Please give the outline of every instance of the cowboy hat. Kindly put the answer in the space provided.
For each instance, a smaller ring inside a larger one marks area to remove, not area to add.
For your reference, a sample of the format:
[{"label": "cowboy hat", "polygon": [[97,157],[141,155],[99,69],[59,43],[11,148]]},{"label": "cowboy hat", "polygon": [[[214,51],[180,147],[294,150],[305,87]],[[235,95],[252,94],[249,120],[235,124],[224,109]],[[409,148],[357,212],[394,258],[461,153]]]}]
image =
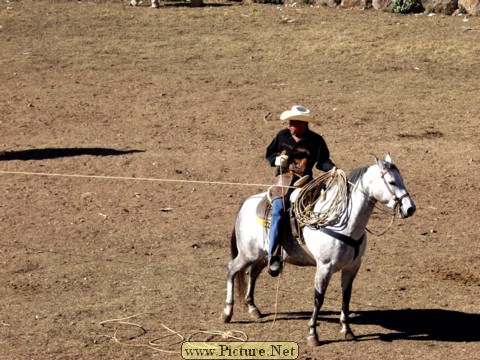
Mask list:
[{"label": "cowboy hat", "polygon": [[280,116],[280,120],[284,121],[289,120],[294,120],[308,122],[315,122],[315,120],[309,115],[311,115],[311,111],[307,108],[303,106],[298,105],[294,105],[291,109],[292,110],[287,110],[283,112]]}]

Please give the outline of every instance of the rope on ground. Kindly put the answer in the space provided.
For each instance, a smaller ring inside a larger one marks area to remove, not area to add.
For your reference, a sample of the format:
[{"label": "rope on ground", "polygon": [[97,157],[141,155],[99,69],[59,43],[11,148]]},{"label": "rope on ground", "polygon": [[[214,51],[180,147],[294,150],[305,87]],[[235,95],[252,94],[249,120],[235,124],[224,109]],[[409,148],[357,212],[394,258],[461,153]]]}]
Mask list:
[{"label": "rope on ground", "polygon": [[[339,168],[328,172],[314,179],[302,188],[293,204],[293,209],[298,220],[303,224],[309,226],[322,227],[330,224],[336,221],[340,215],[344,212],[348,201],[348,191],[347,180],[345,172]],[[315,204],[325,202],[321,207],[319,212],[314,212]],[[329,199],[325,201],[328,193]]]},{"label": "rope on ground", "polygon": [[[180,354],[182,351],[174,350],[168,350],[173,346],[177,346],[186,340],[187,342],[194,341],[193,336],[200,334],[205,334],[209,335],[206,339],[202,340],[206,343],[211,342],[215,337],[219,337],[222,341],[231,340],[245,342],[249,340],[247,334],[242,331],[236,330],[223,331],[217,330],[200,330],[193,333],[187,338],[163,324],[154,313],[141,313],[122,318],[111,319],[100,322],[101,327],[110,324],[117,325],[112,336],[105,335],[105,336],[114,340],[114,342],[125,347],[146,348],[159,352]],[[120,340],[118,334],[122,329],[130,328],[139,329],[141,333],[139,335],[130,337],[129,340],[133,340],[133,339],[147,334],[147,330],[146,327],[133,322],[127,321],[131,319],[140,317],[146,315],[153,316],[168,333],[167,334],[148,341],[148,343],[140,343],[134,344],[125,342]],[[178,337],[178,339],[171,343],[167,344],[162,344],[159,342],[171,337]]]},{"label": "rope on ground", "polygon": [[169,328],[160,322],[160,324],[163,328],[169,332],[169,334],[157,338],[148,342],[148,344],[131,344],[123,342],[119,339],[117,335],[119,331],[123,328],[128,327],[133,327],[141,330],[142,333],[138,336],[146,335],[147,331],[144,327],[138,324],[126,321],[127,320],[145,315],[151,315],[157,319],[156,315],[152,313],[140,313],[125,318],[113,319],[107,320],[100,322],[100,325],[113,324],[119,325],[115,330],[113,335],[111,337],[117,344],[128,347],[143,347],[151,349],[159,352],[172,353],[180,353],[179,351],[169,350],[162,348],[163,345],[158,344],[157,341],[170,337],[175,336],[181,339],[169,344],[165,345],[168,346],[177,345],[184,341],[184,337],[177,332]]},{"label": "rope on ground", "polygon": [[205,334],[210,335],[203,341],[207,342],[212,341],[215,337],[219,337],[223,340],[233,339],[237,341],[244,342],[248,341],[248,336],[243,331],[235,330],[223,331],[213,330],[209,331],[201,330],[195,332],[188,337],[186,341],[188,342],[193,341],[193,337],[198,334]]}]

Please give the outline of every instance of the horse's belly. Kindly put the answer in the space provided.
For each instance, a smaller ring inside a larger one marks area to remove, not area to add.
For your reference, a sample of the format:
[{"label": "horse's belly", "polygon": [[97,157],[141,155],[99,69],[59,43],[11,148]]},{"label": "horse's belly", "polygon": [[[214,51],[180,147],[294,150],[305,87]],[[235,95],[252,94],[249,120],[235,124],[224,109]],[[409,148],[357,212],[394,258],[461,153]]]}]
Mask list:
[{"label": "horse's belly", "polygon": [[285,260],[289,263],[298,266],[316,266],[316,260],[313,258],[306,245],[300,245],[295,239],[291,238],[284,246],[285,251],[286,255]]}]

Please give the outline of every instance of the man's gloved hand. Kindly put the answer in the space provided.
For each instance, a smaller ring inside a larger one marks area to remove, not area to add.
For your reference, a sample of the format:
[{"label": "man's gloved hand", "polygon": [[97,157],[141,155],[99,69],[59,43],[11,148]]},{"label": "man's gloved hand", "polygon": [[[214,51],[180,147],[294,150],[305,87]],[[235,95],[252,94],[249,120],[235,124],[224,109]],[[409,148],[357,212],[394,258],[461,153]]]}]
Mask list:
[{"label": "man's gloved hand", "polygon": [[331,176],[332,178],[336,177],[337,173],[337,168],[335,165],[331,170],[332,174],[331,172]]},{"label": "man's gloved hand", "polygon": [[280,155],[275,158],[275,166],[279,166],[283,168],[287,168],[288,166],[288,156],[286,155]]}]

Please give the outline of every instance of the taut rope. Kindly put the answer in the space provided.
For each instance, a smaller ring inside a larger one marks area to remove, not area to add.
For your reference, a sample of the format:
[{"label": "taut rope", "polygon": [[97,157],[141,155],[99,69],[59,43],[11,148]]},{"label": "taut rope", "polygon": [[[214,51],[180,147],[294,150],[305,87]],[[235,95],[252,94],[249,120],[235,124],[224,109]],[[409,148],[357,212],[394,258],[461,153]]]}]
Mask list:
[{"label": "taut rope", "polygon": [[271,185],[265,184],[251,184],[231,182],[212,181],[192,180],[173,179],[159,178],[135,177],[117,176],[93,175],[72,174],[52,173],[33,172],[15,171],[8,171],[0,170],[0,174],[20,175],[37,176],[57,177],[78,178],[94,179],[117,180],[131,180],[140,181],[163,182],[189,183],[200,184],[242,186],[267,187]]}]

